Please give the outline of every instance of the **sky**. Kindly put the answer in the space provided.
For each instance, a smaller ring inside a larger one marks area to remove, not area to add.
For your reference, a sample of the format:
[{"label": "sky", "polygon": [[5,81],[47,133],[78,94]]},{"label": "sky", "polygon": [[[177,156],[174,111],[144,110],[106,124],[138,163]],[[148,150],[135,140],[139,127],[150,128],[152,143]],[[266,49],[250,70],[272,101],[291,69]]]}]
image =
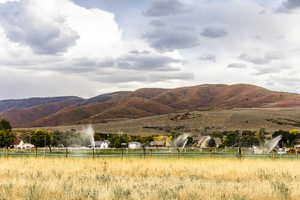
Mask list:
[{"label": "sky", "polygon": [[140,88],[152,88],[156,87],[171,88],[205,84],[253,84],[273,90],[300,93],[300,28],[299,24],[300,14],[300,0],[0,0],[0,99],[59,96],[80,96],[86,98],[109,92],[134,90]]}]

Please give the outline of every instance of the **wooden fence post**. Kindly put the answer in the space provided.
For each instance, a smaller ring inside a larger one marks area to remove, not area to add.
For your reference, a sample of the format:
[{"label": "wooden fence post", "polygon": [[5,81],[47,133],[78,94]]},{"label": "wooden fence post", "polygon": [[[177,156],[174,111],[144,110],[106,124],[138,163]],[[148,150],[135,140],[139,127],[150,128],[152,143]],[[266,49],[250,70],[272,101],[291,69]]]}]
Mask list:
[{"label": "wooden fence post", "polygon": [[67,159],[68,155],[68,148],[66,148],[65,152],[65,156]]}]

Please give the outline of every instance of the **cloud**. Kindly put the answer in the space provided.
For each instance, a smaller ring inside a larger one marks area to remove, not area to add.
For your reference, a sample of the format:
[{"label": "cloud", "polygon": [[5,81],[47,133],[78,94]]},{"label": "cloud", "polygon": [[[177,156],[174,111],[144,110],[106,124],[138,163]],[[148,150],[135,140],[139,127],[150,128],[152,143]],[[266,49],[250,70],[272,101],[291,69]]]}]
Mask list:
[{"label": "cloud", "polygon": [[5,3],[9,2],[20,1],[18,0],[0,0],[0,3],[4,4]]},{"label": "cloud", "polygon": [[285,0],[282,4],[277,11],[280,12],[289,12],[300,8],[300,0]]},{"label": "cloud", "polygon": [[205,54],[207,55],[203,55],[199,57],[199,60],[213,62],[214,64],[217,60],[215,55],[209,54]]},{"label": "cloud", "polygon": [[74,46],[79,38],[78,33],[71,29],[66,23],[65,18],[62,14],[58,13],[52,13],[53,15],[49,18],[41,17],[44,11],[41,5],[31,0],[23,0],[23,1],[4,4],[5,5],[0,6],[0,21],[3,27],[7,37],[12,41],[19,43],[23,45],[31,47],[35,53],[42,54],[55,54],[67,51],[70,47]]},{"label": "cloud", "polygon": [[184,13],[188,11],[188,10],[185,5],[178,0],[154,0],[150,8],[145,11],[144,14],[146,16],[155,17],[159,17],[172,15],[176,15]]},{"label": "cloud", "polygon": [[244,61],[245,61],[249,62],[253,64],[260,65],[268,64],[275,60],[279,60],[283,58],[283,54],[279,52],[273,51],[272,52],[268,52],[266,53],[262,56],[253,55],[245,54],[245,53],[240,55],[239,58],[240,59]]},{"label": "cloud", "polygon": [[0,5],[0,45],[0,66],[10,67],[18,69],[41,70],[76,73],[82,73],[94,71],[104,66],[111,66],[106,57],[120,56],[122,51],[121,31],[116,23],[112,14],[98,9],[86,9],[75,4],[69,0],[54,0],[50,1],[28,0],[21,0],[17,2],[11,2]]},{"label": "cloud", "polygon": [[254,68],[258,71],[253,74],[257,75],[261,75],[272,74],[281,72],[281,68],[267,67],[263,67],[265,68]]},{"label": "cloud", "polygon": [[6,86],[1,88],[0,99],[17,98],[38,97],[61,96],[71,96],[75,95],[87,97],[98,95],[98,91],[100,83],[94,82],[87,80],[83,77],[77,76],[72,76],[58,73],[54,73],[33,71],[16,70],[6,69],[0,68],[0,84]]},{"label": "cloud", "polygon": [[285,64],[278,64],[278,65],[262,66],[258,66],[254,68],[257,71],[253,74],[257,75],[261,75],[278,74],[285,72],[283,71],[288,71],[292,69],[292,67],[284,65]]},{"label": "cloud", "polygon": [[175,73],[171,73],[165,74],[158,73],[160,74],[150,74],[148,81],[151,82],[155,82],[171,80],[189,80],[189,81],[194,79],[194,75],[193,73],[185,72],[179,72]]},{"label": "cloud", "polygon": [[[100,74],[93,77],[93,80],[100,81],[106,83],[128,83],[132,82],[145,83],[154,83],[167,81],[176,80],[180,80],[182,81],[189,80],[189,81],[194,79],[194,73],[184,72],[160,73],[156,72],[146,73],[146,74],[141,72],[133,73],[129,73],[126,71],[119,71],[112,74]],[[124,77],[124,73],[128,73],[128,75]]]},{"label": "cloud", "polygon": [[252,56],[247,54],[241,54],[239,57],[239,59],[255,64],[260,65],[267,64],[271,62],[271,59],[269,59],[265,57],[256,56]]},{"label": "cloud", "polygon": [[109,68],[114,67],[115,63],[114,60],[110,59],[102,59],[80,58],[76,58],[74,59],[69,59],[58,62],[50,64],[45,65],[44,64],[42,69],[46,71],[60,72],[72,74],[91,73],[104,73],[107,68]]},{"label": "cloud", "polygon": [[161,29],[154,29],[144,34],[143,38],[147,41],[149,42],[150,46],[161,51],[172,51],[178,49],[185,49],[195,47],[199,45],[199,39],[197,35],[193,32],[183,30]]},{"label": "cloud", "polygon": [[232,63],[228,65],[227,68],[244,69],[247,68],[247,65],[242,63]]},{"label": "cloud", "polygon": [[139,51],[141,50],[133,50],[128,53],[133,54],[139,55],[142,54],[150,54],[151,52],[147,50]]},{"label": "cloud", "polygon": [[117,68],[135,70],[141,71],[145,70],[150,71],[157,71],[155,70],[164,71],[176,71],[180,70],[173,64],[181,64],[182,62],[181,60],[175,59],[171,57],[158,55],[142,55],[136,56],[128,55],[119,58],[115,60]]},{"label": "cloud", "polygon": [[[78,74],[85,73],[86,76],[90,73],[95,73],[108,74],[112,71],[119,70],[128,70],[137,72],[140,71],[159,71],[163,73],[171,72],[176,71],[180,71],[182,66],[183,66],[184,60],[174,58],[170,56],[157,54],[151,54],[151,52],[145,51],[135,51],[128,54],[115,58],[108,58],[104,59],[96,58],[89,58],[85,57],[68,59],[54,61],[50,63],[31,65],[30,62],[27,66],[23,66],[23,69],[32,70],[48,71],[65,73],[74,74]],[[13,66],[19,66],[19,63],[9,63]],[[127,76],[129,74],[123,74],[123,76]]]},{"label": "cloud", "polygon": [[202,36],[210,38],[218,38],[223,37],[227,35],[227,33],[224,29],[213,27],[208,27],[204,29],[201,33]]},{"label": "cloud", "polygon": [[157,27],[163,27],[167,25],[162,21],[157,19],[154,20],[150,21],[150,23],[148,23],[152,26]]}]

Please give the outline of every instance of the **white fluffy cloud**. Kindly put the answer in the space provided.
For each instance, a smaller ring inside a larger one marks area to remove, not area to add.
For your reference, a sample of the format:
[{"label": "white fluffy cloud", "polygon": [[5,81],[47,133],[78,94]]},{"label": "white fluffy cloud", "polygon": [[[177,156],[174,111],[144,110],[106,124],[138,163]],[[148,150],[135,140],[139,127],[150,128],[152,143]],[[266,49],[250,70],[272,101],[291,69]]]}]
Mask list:
[{"label": "white fluffy cloud", "polygon": [[[0,75],[0,85],[6,84],[10,87],[9,91],[2,91],[0,98],[7,98],[33,96],[74,95],[89,96],[96,95],[101,91],[109,91],[119,87],[123,84],[132,82],[149,83],[173,80],[185,80],[189,77],[193,77],[192,73],[180,72],[183,64],[178,53],[159,53],[152,49],[144,42],[138,39],[126,42],[122,37],[122,30],[115,19],[114,14],[97,8],[88,9],[80,6],[69,0],[53,0],[49,1],[33,0],[0,0]],[[135,49],[148,54],[131,54]],[[18,81],[5,78],[7,73]],[[162,74],[150,73],[158,70],[163,70]],[[176,74],[163,74],[176,70]],[[21,87],[26,87],[18,94]]]}]

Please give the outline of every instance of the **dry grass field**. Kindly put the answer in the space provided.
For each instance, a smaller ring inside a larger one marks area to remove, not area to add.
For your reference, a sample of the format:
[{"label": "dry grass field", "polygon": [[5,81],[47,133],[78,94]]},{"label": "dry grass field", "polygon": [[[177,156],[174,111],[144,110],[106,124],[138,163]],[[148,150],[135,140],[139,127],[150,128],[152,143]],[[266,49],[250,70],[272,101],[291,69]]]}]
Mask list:
[{"label": "dry grass field", "polygon": [[[182,117],[186,112],[181,112],[142,118],[104,123],[93,124],[94,129],[98,132],[109,133],[119,133],[121,132],[132,135],[163,135],[167,132],[158,129],[144,128],[147,127],[151,127],[170,128],[176,132],[191,132],[195,131],[199,134],[204,128],[208,127],[212,130],[250,130],[257,131],[261,128],[265,128],[267,131],[286,130],[294,129],[300,127],[300,107],[295,108],[256,108],[223,110],[213,111],[198,111],[188,112],[191,114],[187,119]],[[74,129],[80,130],[87,125],[75,125],[72,126],[44,127],[44,128],[64,131]],[[26,131],[35,129],[14,129],[17,131]],[[177,130],[177,127],[186,127],[182,130]],[[181,117],[181,119],[176,119],[176,117]]]},{"label": "dry grass field", "polygon": [[[248,130],[257,131],[262,128],[263,128],[270,132],[280,130],[288,130],[300,128],[300,107],[295,108],[239,108],[228,110],[204,111],[195,111],[189,112],[190,116],[186,118],[183,116],[188,112],[181,112],[155,116],[136,119],[124,120],[105,123],[92,124],[95,131],[101,133],[125,133],[131,135],[164,135],[169,133],[163,129],[169,129],[176,132],[194,132],[198,134],[206,128],[212,131],[217,130]],[[86,124],[81,125],[48,127],[41,127],[47,129],[64,131],[71,130],[80,130],[86,127]],[[35,128],[16,128],[14,132],[25,132],[37,129]],[[178,130],[177,127],[185,127],[182,129]],[[156,128],[144,128],[146,127],[158,127]]]},{"label": "dry grass field", "polygon": [[279,200],[287,199],[292,200],[300,199],[300,177],[299,160],[244,159],[246,160],[230,159],[203,158],[191,159],[193,158],[176,159],[171,158],[157,159],[153,158],[147,159],[129,158],[125,159],[113,158],[106,159],[54,158],[0,158],[0,200],[21,199],[35,200],[52,199],[68,200],[93,199],[160,199],[181,199],[240,200],[262,200],[266,199]]}]

